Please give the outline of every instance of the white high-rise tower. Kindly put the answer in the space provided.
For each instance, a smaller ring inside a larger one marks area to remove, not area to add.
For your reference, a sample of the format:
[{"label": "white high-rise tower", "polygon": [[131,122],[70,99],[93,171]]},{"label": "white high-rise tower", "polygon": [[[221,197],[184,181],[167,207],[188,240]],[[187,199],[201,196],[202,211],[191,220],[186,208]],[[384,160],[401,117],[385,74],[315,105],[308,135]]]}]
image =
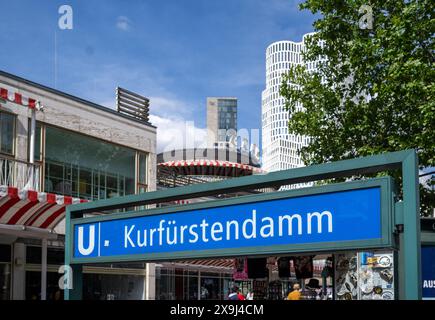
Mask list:
[{"label": "white high-rise tower", "polygon": [[[299,167],[304,165],[297,152],[300,148],[308,143],[308,137],[291,134],[288,131],[289,112],[285,110],[285,104],[284,99],[279,93],[283,73],[287,73],[291,66],[305,64],[303,60],[302,53],[305,39],[309,34],[305,34],[303,38],[302,42],[284,41],[280,41],[273,43],[266,48],[266,87],[262,94],[262,168],[267,172],[282,170]],[[306,63],[308,70],[313,70],[315,67],[315,63]],[[297,106],[298,109],[303,106]]]}]

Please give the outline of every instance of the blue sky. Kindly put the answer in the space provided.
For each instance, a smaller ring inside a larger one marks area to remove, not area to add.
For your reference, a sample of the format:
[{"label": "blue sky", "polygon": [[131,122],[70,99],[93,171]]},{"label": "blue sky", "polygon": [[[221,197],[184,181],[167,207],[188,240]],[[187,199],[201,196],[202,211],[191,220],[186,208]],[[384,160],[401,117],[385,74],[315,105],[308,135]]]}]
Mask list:
[{"label": "blue sky", "polygon": [[[171,140],[171,134],[165,129],[180,125],[186,120],[193,120],[196,128],[204,128],[206,121],[206,96],[234,96],[239,98],[239,128],[261,128],[261,93],[265,84],[265,49],[272,42],[286,39],[299,41],[304,33],[313,31],[312,24],[315,18],[311,13],[298,11],[298,1],[290,0],[112,0],[67,1],[1,0],[2,16],[0,20],[0,69],[100,104],[113,107],[115,99],[115,86],[121,86],[151,98],[151,111],[154,122],[159,128],[159,146]],[[58,9],[63,3],[73,7],[73,30],[59,30],[58,25]]]}]

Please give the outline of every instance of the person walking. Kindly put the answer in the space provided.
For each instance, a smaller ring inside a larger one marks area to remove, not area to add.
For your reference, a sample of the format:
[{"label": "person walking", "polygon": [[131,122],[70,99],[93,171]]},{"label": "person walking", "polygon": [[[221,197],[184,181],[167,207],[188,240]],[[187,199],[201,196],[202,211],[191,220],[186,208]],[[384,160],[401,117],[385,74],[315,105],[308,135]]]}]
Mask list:
[{"label": "person walking", "polygon": [[240,290],[239,289],[237,293],[238,297],[238,300],[246,300],[245,296],[244,296]]},{"label": "person walking", "polygon": [[238,295],[238,291],[239,291],[237,287],[233,287],[231,290],[231,291],[228,297],[228,300],[240,300]]},{"label": "person walking", "polygon": [[246,300],[254,300],[254,295],[252,291],[253,290],[250,290],[247,295],[246,298]]},{"label": "person walking", "polygon": [[300,285],[297,283],[296,282],[293,286],[293,291],[291,291],[288,295],[287,300],[300,300],[301,298]]}]

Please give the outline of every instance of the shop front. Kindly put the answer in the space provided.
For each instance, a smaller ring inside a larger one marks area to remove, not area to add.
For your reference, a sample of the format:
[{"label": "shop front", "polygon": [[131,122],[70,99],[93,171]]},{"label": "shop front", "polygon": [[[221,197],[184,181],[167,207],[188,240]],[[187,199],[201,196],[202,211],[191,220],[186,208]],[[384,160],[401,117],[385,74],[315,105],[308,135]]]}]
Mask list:
[{"label": "shop front", "polygon": [[[397,268],[394,263],[398,261],[395,250],[370,250],[368,251],[348,251],[325,254],[315,254],[261,258],[234,258],[235,264],[234,271],[228,288],[237,287],[244,297],[252,296],[252,300],[286,300],[289,294],[293,289],[294,284],[298,284],[301,289],[301,300],[390,300],[397,299]],[[236,270],[240,266],[244,267],[244,271]],[[223,299],[228,297],[227,291]]]},{"label": "shop front", "polygon": [[229,292],[230,284],[232,283],[231,268],[225,267],[214,267],[209,265],[205,259],[187,264],[178,262],[176,263],[161,263],[156,266],[156,300],[224,300]]},{"label": "shop front", "polygon": [[[82,298],[82,267],[88,264],[146,261],[157,263],[168,263],[182,260],[227,258],[233,259],[236,272],[248,274],[244,280],[233,276],[231,281],[221,281],[229,277],[189,274],[184,278],[184,269],[175,268],[171,271],[175,280],[167,282],[167,299],[195,298],[212,299],[227,299],[226,288],[231,288],[239,282],[248,291],[253,291],[255,299],[283,299],[296,281],[300,284],[302,297],[308,299],[368,300],[421,299],[420,257],[420,235],[418,210],[418,195],[415,152],[413,150],[284,171],[278,173],[160,191],[75,205],[68,208],[66,232],[66,264],[72,267],[74,287],[64,291],[67,299]],[[396,184],[392,178],[386,177],[321,185],[307,188],[233,198],[179,206],[150,209],[110,215],[100,214],[106,210],[202,196],[245,189],[282,185],[390,169],[396,167],[402,168],[404,186],[402,199],[398,198]],[[314,273],[314,264],[324,266],[320,272]],[[246,258],[244,267],[237,259]]]}]

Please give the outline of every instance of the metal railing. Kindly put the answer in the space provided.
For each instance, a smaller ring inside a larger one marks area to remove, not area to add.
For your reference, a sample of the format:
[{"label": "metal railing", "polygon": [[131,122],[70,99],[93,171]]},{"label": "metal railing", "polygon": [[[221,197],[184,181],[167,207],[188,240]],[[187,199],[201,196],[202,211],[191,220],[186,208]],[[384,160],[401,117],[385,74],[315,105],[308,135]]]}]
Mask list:
[{"label": "metal railing", "polygon": [[19,189],[25,189],[30,190],[41,191],[40,188],[40,164],[31,164],[31,163],[15,159],[7,158],[0,155],[0,185],[4,185],[9,186],[16,187]]}]

